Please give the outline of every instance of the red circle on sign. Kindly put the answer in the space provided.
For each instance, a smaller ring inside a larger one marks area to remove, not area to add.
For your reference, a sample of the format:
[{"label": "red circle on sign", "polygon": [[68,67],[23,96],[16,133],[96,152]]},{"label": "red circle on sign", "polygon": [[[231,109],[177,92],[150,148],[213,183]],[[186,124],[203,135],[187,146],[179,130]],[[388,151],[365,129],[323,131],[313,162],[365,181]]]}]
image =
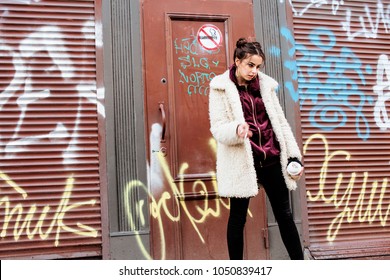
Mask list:
[{"label": "red circle on sign", "polygon": [[202,26],[201,26],[199,30],[198,29],[197,38],[199,43],[204,49],[209,50],[215,50],[219,48],[221,46],[222,42],[222,34],[218,27],[214,25],[210,24],[206,24]]}]

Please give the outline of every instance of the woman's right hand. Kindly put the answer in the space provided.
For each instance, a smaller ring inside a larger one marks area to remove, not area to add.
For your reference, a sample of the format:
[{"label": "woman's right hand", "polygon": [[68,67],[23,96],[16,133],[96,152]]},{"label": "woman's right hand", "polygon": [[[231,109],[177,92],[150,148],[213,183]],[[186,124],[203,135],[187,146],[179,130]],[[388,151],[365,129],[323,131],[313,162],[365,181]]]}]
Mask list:
[{"label": "woman's right hand", "polygon": [[253,134],[249,129],[249,126],[246,122],[237,126],[236,132],[238,137],[245,139],[245,138],[250,137],[248,138],[252,137],[252,133]]}]

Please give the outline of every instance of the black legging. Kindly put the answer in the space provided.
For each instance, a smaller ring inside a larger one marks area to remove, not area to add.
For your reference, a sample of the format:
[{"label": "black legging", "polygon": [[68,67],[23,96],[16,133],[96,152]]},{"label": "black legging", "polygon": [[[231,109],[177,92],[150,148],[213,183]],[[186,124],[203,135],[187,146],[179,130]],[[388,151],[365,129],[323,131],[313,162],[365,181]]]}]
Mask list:
[{"label": "black legging", "polygon": [[[278,224],[282,240],[287,250],[289,255],[292,260],[303,260],[303,253],[297,229],[293,219],[289,201],[289,192],[283,177],[280,164],[276,164],[268,167],[258,168],[257,173],[259,181],[263,186],[269,199],[275,217]],[[243,247],[244,239],[243,235],[250,198],[230,198],[230,212],[227,231],[227,237],[229,254],[230,260],[239,260],[243,259]]]}]

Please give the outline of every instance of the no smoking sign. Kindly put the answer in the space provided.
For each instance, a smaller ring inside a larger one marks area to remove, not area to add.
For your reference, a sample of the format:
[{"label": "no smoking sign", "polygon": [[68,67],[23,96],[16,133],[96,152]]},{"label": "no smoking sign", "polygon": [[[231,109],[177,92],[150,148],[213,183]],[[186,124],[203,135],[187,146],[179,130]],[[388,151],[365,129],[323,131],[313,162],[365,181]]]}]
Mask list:
[{"label": "no smoking sign", "polygon": [[219,48],[222,44],[222,34],[218,27],[214,25],[210,24],[206,24],[202,26],[201,26],[199,30],[198,31],[197,36],[199,44],[205,49],[208,50],[215,50]]}]

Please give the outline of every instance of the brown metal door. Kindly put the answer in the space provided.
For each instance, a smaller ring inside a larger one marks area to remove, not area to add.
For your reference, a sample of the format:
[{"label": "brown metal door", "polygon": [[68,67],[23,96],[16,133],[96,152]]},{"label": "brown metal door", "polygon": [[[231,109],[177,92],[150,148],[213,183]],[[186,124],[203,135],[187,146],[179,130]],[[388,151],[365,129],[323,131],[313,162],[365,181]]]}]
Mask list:
[{"label": "brown metal door", "polygon": [[[305,189],[303,193],[307,204],[303,212],[305,246],[309,249],[311,256],[316,259],[372,258],[390,258],[390,234],[389,217],[390,211],[389,164],[390,160],[389,137],[389,90],[390,72],[388,56],[390,44],[389,29],[381,22],[382,18],[380,1],[370,0],[359,3],[354,1],[344,1],[337,6],[326,2],[313,6],[301,1],[292,1],[294,12],[294,33],[284,37],[294,38],[295,44],[296,69],[299,92],[301,127],[305,165]],[[389,12],[389,1],[381,1],[386,3]],[[378,23],[374,29],[372,22]]]},{"label": "brown metal door", "polygon": [[103,191],[102,164],[105,160],[101,153],[103,136],[99,126],[105,121],[104,109],[97,96],[98,84],[97,57],[96,20],[101,4],[101,0],[69,1],[43,0],[39,1],[0,1],[0,171],[0,259],[45,259],[93,257],[102,255],[103,229],[101,195]]},{"label": "brown metal door", "polygon": [[[236,41],[239,37],[254,36],[252,1],[208,1],[144,0],[142,4],[143,28],[144,73],[148,139],[149,150],[148,159],[149,166],[151,229],[151,259],[228,259],[226,240],[226,229],[229,201],[218,197],[216,192],[215,171],[215,158],[216,144],[209,131],[208,108],[208,82],[216,75],[224,72],[232,61],[232,52]],[[249,259],[265,259],[269,257],[266,243],[266,216],[264,195],[262,191],[251,203],[245,238],[246,242],[245,256]]]}]

